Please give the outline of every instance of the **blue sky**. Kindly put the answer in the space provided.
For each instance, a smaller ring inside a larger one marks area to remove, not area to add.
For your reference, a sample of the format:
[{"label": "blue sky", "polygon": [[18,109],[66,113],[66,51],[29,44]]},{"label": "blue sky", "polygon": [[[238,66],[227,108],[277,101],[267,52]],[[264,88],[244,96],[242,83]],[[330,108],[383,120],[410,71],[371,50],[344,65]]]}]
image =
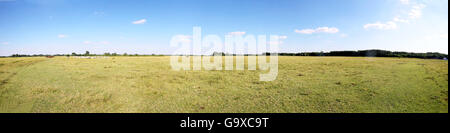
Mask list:
[{"label": "blue sky", "polygon": [[414,52],[435,52],[448,53],[448,0],[442,0],[150,0],[0,0],[0,55],[23,54],[68,54],[73,52],[82,53],[86,51],[99,54],[106,52],[150,54],[170,54],[177,48],[169,47],[170,39],[175,35],[192,35],[192,27],[201,26],[203,34],[214,34],[222,36],[231,33],[237,33],[259,35],[267,35],[274,34],[287,37],[279,45],[280,51],[287,52],[379,49]]}]

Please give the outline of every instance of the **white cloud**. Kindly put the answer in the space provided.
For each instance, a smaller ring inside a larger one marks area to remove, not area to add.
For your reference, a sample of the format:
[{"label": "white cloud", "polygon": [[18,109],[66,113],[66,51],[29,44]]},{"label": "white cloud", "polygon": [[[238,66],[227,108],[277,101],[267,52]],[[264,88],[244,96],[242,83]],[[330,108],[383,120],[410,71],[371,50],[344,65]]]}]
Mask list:
[{"label": "white cloud", "polygon": [[90,41],[85,41],[82,43],[87,44],[92,44],[92,42]]},{"label": "white cloud", "polygon": [[56,36],[59,38],[67,38],[68,36],[69,35],[60,34]]},{"label": "white cloud", "polygon": [[423,13],[422,12],[423,8],[424,8],[427,6],[423,4],[417,4],[419,5],[414,5],[410,11],[409,14],[408,14],[411,19],[416,19],[421,17]]},{"label": "white cloud", "polygon": [[235,32],[229,32],[228,35],[232,35],[237,36],[244,35],[247,33],[242,31],[237,31]]},{"label": "white cloud", "polygon": [[312,29],[308,29],[300,30],[296,29],[295,31],[296,33],[305,34],[311,34],[315,32],[316,31]]},{"label": "white cloud", "polygon": [[342,34],[340,35],[343,39],[344,38],[348,37],[348,34]]},{"label": "white cloud", "polygon": [[296,33],[305,34],[321,33],[332,33],[330,34],[338,33],[339,31],[339,29],[338,28],[334,28],[333,26],[333,28],[325,27],[318,27],[320,28],[312,29],[306,29],[300,30],[296,29],[295,31]]},{"label": "white cloud", "polygon": [[409,20],[403,19],[400,18],[400,17],[396,17],[392,20],[395,22],[405,23],[409,23]]},{"label": "white cloud", "polygon": [[410,0],[400,0],[401,3],[407,5],[410,3]]},{"label": "white cloud", "polygon": [[315,30],[317,31],[315,32],[319,32],[320,34],[320,32],[329,33],[338,33],[339,31],[339,29],[335,28],[321,27]]},{"label": "white cloud", "polygon": [[402,19],[407,17],[405,15],[403,18],[398,16],[394,18],[392,20],[385,23],[378,22],[374,23],[370,23],[365,25],[364,26],[365,29],[369,29],[388,30],[397,29],[397,24],[400,23],[407,23],[409,24],[412,20],[420,18],[423,14],[422,10],[427,6],[423,4],[418,4],[409,0],[400,0],[401,3],[407,5],[411,5],[410,7],[412,8],[408,13],[409,18],[405,19]]},{"label": "white cloud", "polygon": [[378,22],[364,25],[364,28],[367,30],[371,29],[386,30],[390,30],[395,29],[397,28],[397,24],[395,22],[391,21],[390,21],[386,23],[384,23]]},{"label": "white cloud", "polygon": [[10,43],[8,42],[3,42],[0,44],[7,45]]},{"label": "white cloud", "polygon": [[134,24],[143,24],[147,22],[147,20],[146,19],[143,19],[139,20],[132,22]]}]

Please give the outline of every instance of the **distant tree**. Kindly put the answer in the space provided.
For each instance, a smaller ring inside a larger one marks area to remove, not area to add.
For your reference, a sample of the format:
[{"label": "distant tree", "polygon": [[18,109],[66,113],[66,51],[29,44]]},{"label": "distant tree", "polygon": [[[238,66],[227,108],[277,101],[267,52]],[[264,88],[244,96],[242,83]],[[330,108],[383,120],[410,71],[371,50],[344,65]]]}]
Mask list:
[{"label": "distant tree", "polygon": [[87,50],[84,55],[87,56],[91,55],[90,54],[89,50],[88,52]]},{"label": "distant tree", "polygon": [[119,54],[116,53],[112,53],[112,56],[117,56]]},{"label": "distant tree", "polygon": [[[378,50],[374,49],[376,50],[369,50],[349,51],[341,51],[321,52],[315,52],[295,53],[279,53],[280,56],[343,56],[364,57],[402,57],[413,58],[434,59],[448,59],[448,55],[446,54],[427,52],[429,53],[420,53],[400,52],[395,52],[383,50]],[[269,55],[269,53],[265,53],[262,55]]]},{"label": "distant tree", "polygon": [[31,57],[31,55],[19,54],[15,54],[11,55],[11,57]]},{"label": "distant tree", "polygon": [[212,56],[225,56],[226,54],[222,52],[213,52]]},{"label": "distant tree", "polygon": [[128,54],[126,53],[124,53],[123,56],[128,56]]},{"label": "distant tree", "polygon": [[70,55],[75,56],[76,56],[78,55],[74,52]]}]

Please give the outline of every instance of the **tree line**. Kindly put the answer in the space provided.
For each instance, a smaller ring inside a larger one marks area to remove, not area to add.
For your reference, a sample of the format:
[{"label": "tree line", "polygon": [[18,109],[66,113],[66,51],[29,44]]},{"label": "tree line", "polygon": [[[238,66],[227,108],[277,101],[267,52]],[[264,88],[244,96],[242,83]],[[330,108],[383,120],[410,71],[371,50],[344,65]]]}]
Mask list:
[{"label": "tree line", "polygon": [[[448,55],[435,52],[420,53],[404,52],[395,52],[384,50],[360,50],[358,51],[340,51],[320,52],[312,52],[292,53],[279,53],[280,56],[338,56],[359,57],[398,57],[411,58],[432,59],[448,59]],[[269,53],[264,53],[267,54]]]},{"label": "tree line", "polygon": [[[276,53],[280,56],[337,56],[360,57],[393,57],[410,58],[433,59],[448,59],[448,55],[435,52],[422,53],[402,52],[395,52],[384,50],[360,50],[358,51],[341,51],[319,52],[311,52],[289,53]],[[149,55],[135,54],[129,54],[125,53],[121,54],[115,53],[109,53],[109,52],[102,54],[91,54],[88,50],[83,54],[78,54],[74,52],[70,54],[56,54],[52,55],[44,54],[33,55],[19,54],[14,54],[8,57],[31,57],[54,56],[68,56],[66,57],[73,56],[165,56],[163,55],[159,55],[153,54]],[[232,55],[236,56],[236,54],[231,54],[220,52],[215,52],[211,55],[232,56]],[[270,53],[264,53],[261,55],[270,55]],[[243,56],[251,56],[251,54],[246,54]]]},{"label": "tree line", "polygon": [[92,54],[88,51],[84,52],[86,53],[79,54],[75,52],[74,52],[70,54],[35,54],[31,55],[23,54],[14,54],[8,57],[37,57],[54,56],[68,56],[66,57],[75,56],[162,56],[164,55],[148,54],[129,54],[125,53],[121,54],[115,53],[111,53],[107,52],[103,54]]},{"label": "tree line", "polygon": [[[395,52],[384,50],[359,50],[357,51],[341,51],[319,52],[310,52],[288,53],[276,53],[280,56],[336,56],[357,57],[391,57],[410,58],[433,59],[448,59],[448,55],[435,52],[420,53],[406,52]],[[215,52],[211,55],[215,55],[230,56],[235,55],[237,54],[232,54],[220,52]],[[267,56],[271,54],[266,52],[261,55],[267,55]],[[253,56],[255,55],[248,54],[243,55],[246,56]]]}]

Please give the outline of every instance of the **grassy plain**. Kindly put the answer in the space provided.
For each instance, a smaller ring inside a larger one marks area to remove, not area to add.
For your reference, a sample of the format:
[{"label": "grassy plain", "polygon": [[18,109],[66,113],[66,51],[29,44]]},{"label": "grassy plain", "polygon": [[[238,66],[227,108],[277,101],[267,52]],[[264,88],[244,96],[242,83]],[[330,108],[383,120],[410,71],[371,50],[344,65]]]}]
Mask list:
[{"label": "grassy plain", "polygon": [[317,57],[279,57],[279,71],[277,80],[270,82],[259,82],[260,71],[177,71],[171,70],[169,57],[117,57],[90,59],[83,59],[60,57],[52,58],[34,57],[32,58],[0,58],[0,112],[146,112],[150,113],[163,112],[171,113],[176,112],[199,113],[203,112],[258,113],[276,113],[280,112],[299,113],[348,113],[357,112],[368,113],[372,112],[383,113],[396,112],[400,113],[427,112],[435,112],[448,113],[448,61],[399,58]]}]

